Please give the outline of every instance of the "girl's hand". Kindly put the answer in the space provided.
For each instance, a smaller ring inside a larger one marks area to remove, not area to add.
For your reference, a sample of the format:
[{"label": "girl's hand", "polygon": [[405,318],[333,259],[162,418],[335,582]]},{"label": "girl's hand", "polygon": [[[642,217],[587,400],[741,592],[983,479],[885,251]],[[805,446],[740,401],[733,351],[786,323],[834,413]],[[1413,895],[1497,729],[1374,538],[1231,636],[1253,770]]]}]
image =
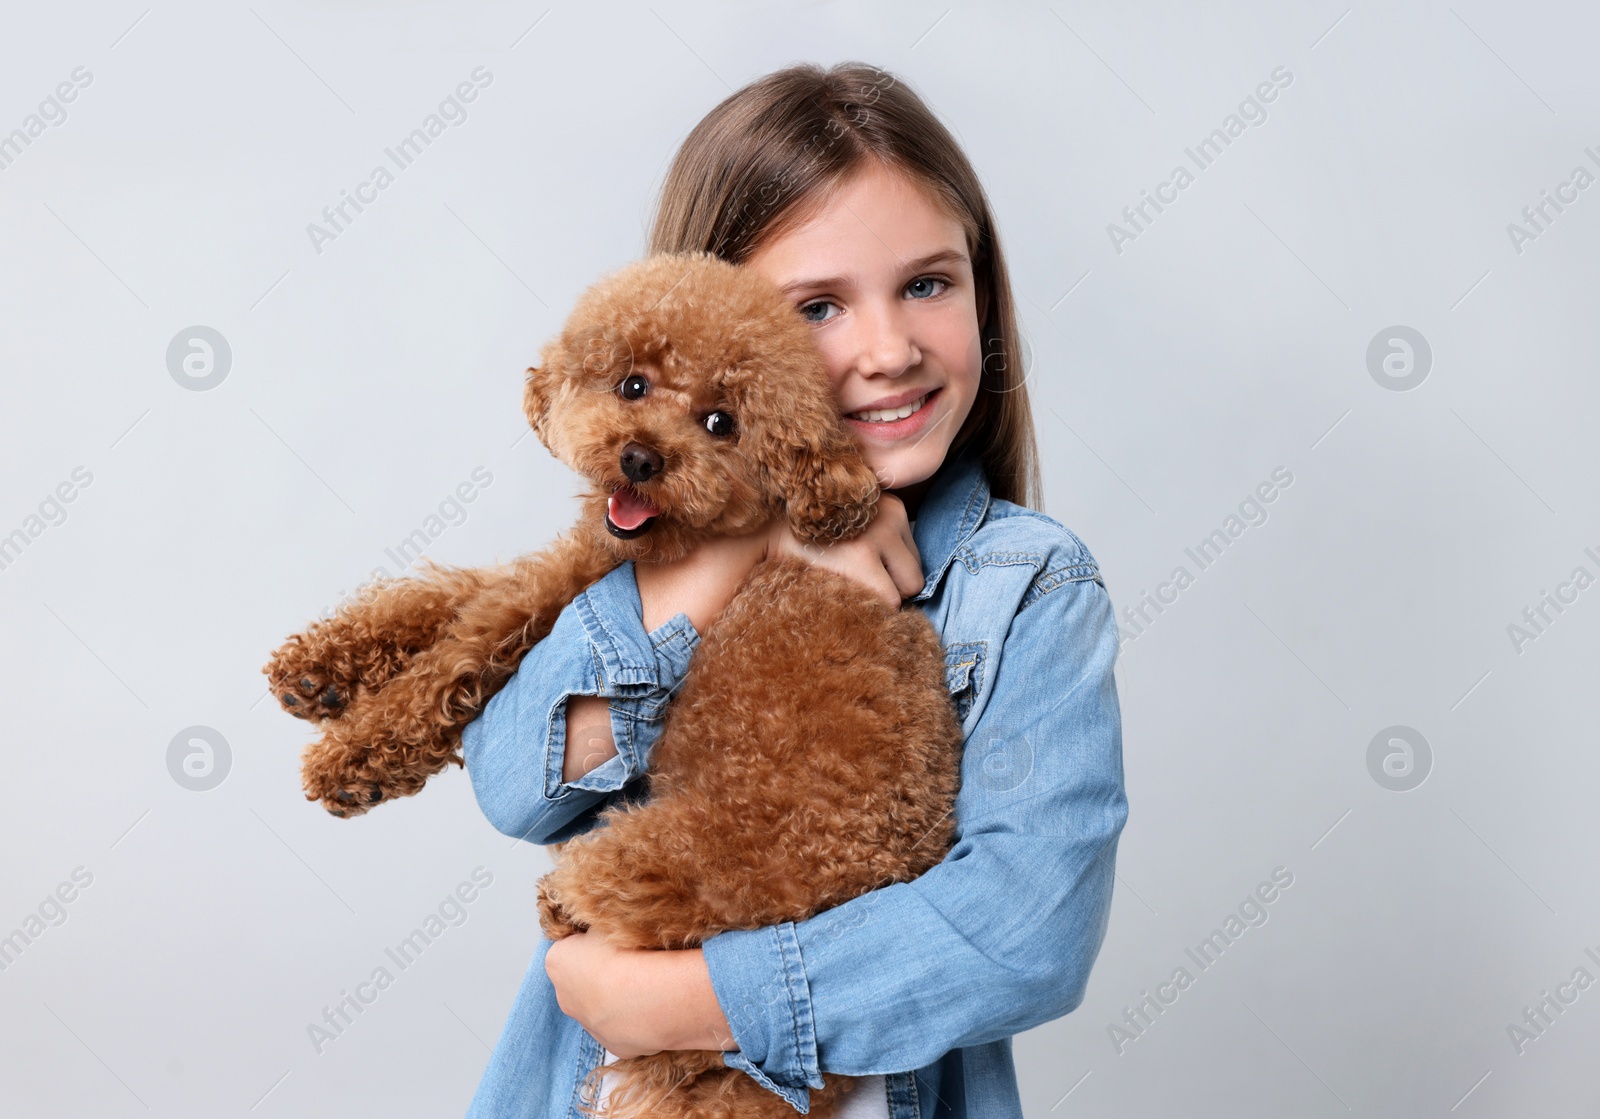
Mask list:
[{"label": "girl's hand", "polygon": [[737,1048],[710,981],[709,971],[700,950],[654,951],[617,948],[595,931],[568,936],[552,945],[546,954],[545,969],[555,988],[561,1011],[581,1024],[604,1048],[622,1058],[648,1055],[667,1050]]},{"label": "girl's hand", "polygon": [[635,575],[643,609],[643,625],[650,633],[680,612],[686,614],[698,634],[704,634],[757,563],[772,555],[789,555],[808,560],[857,581],[893,608],[922,589],[925,579],[903,501],[888,492],[880,497],[873,521],[863,533],[849,541],[823,546],[805,545],[791,533],[786,518],[778,517],[768,527],[743,536],[711,538],[700,543],[683,559],[670,563],[635,562]]},{"label": "girl's hand", "polygon": [[903,600],[921,592],[925,579],[903,501],[891,493],[882,493],[873,520],[865,531],[851,540],[823,546],[804,544],[793,535],[786,520],[781,518],[773,522],[767,537],[766,555],[793,555],[851,578],[875,594],[888,606],[898,609]]},{"label": "girl's hand", "polygon": [[761,529],[743,536],[709,538],[697,544],[686,557],[671,563],[635,562],[635,575],[643,609],[643,625],[651,633],[680,612],[686,614],[697,633],[703,635],[732,598],[738,587],[754,566],[764,558],[767,546],[767,529]]}]

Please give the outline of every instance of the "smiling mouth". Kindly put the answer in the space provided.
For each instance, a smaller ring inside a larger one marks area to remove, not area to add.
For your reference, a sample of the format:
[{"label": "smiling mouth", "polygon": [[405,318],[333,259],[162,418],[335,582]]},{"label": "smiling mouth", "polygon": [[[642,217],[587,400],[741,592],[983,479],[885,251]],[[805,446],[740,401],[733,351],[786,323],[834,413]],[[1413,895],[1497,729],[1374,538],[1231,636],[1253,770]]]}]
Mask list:
[{"label": "smiling mouth", "polygon": [[659,512],[656,506],[626,485],[614,491],[609,498],[605,518],[605,526],[612,535],[621,539],[632,539],[647,532]]},{"label": "smiling mouth", "polygon": [[846,418],[868,423],[888,423],[895,422],[908,418],[923,408],[936,390],[931,390],[913,401],[894,409],[870,409],[846,414]]}]

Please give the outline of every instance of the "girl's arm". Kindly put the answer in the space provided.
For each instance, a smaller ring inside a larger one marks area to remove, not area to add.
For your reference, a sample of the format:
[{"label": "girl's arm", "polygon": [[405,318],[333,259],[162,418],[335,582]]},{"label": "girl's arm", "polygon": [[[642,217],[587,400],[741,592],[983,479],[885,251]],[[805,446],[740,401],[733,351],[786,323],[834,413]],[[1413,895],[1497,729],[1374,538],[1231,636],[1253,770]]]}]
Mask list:
[{"label": "girl's arm", "polygon": [[[680,611],[647,632],[632,563],[624,563],[590,586],[562,611],[549,634],[526,653],[516,673],[462,732],[463,754],[481,810],[502,833],[544,845],[563,841],[592,827],[596,813],[645,771],[648,752],[660,731],[668,702],[681,683],[700,637],[688,614]],[[568,698],[598,696],[586,712],[579,704],[570,730],[575,749],[568,751]]]},{"label": "girl's arm", "polygon": [[[1066,1014],[1079,1004],[1106,928],[1112,898],[1114,849],[1127,812],[1122,776],[1120,717],[1113,676],[1118,636],[1108,595],[1095,578],[1057,583],[1018,612],[1005,643],[993,692],[966,744],[957,806],[958,842],[942,863],[914,881],[878,889],[803,922],[720,933],[701,947],[710,980],[740,1050],[726,1059],[794,1102],[821,1086],[822,1053],[829,1073],[861,1075],[920,1069],[952,1050],[1011,1036]],[[1049,570],[1035,586],[1051,586]]]},{"label": "girl's arm", "polygon": [[[696,633],[704,633],[733,596],[740,582],[759,559],[762,542],[754,536],[708,540],[682,560],[671,564],[633,564],[637,596],[641,605],[643,629],[653,632],[683,613]],[[617,754],[609,704],[603,695],[571,695],[566,702],[567,743],[564,753],[563,780],[571,783]]]},{"label": "girl's arm", "polygon": [[[669,564],[624,563],[591,586],[563,610],[549,634],[529,651],[510,680],[463,731],[463,753],[481,809],[499,831],[540,844],[558,843],[592,827],[595,815],[646,770],[648,754],[660,732],[668,701],[682,683],[698,640],[770,547],[795,547],[780,522],[765,531],[702,541],[687,557]],[[881,557],[889,554],[908,595],[921,587],[921,577],[889,520],[828,556],[829,565],[893,588]]]}]

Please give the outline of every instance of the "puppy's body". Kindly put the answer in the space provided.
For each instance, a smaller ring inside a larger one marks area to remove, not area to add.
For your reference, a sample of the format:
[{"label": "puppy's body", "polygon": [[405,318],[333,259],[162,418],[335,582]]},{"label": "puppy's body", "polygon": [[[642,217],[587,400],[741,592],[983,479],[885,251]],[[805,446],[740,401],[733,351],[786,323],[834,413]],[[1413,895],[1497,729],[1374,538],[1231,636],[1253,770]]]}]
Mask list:
[{"label": "puppy's body", "polygon": [[[692,948],[718,932],[799,921],[878,887],[913,879],[940,861],[951,844],[960,734],[946,689],[940,640],[920,610],[893,611],[845,577],[788,557],[760,564],[704,637],[650,758],[650,797],[644,804],[607,809],[599,827],[556,848],[558,864],[540,885],[541,925],[553,939],[590,927],[625,948]],[[697,1051],[624,1060],[595,1070],[618,1078],[608,1092],[608,1113],[666,1119],[785,1119],[794,1109],[741,1071],[725,1067],[720,1053]],[[848,1079],[829,1074],[811,1097],[811,1116],[831,1116]]]},{"label": "puppy's body", "polygon": [[[380,801],[413,792],[459,754],[460,734],[572,599],[625,559],[677,560],[705,537],[748,533],[783,515],[798,538],[820,546],[858,534],[871,520],[879,483],[841,422],[808,327],[776,289],[752,273],[701,255],[651,258],[623,270],[587,291],[526,382],[525,411],[542,442],[592,483],[579,524],[542,552],[488,570],[433,569],[420,578],[380,583],[359,601],[283,644],[265,669],[283,706],[323,730],[302,762],[306,794],[337,815],[358,815]],[[540,883],[540,921],[552,938],[589,928],[639,948],[688,948],[723,930],[801,920],[880,886],[913,879],[943,858],[951,841],[961,738],[945,683],[940,640],[920,610],[891,610],[854,582],[798,559],[772,559],[758,565],[702,640],[650,759],[648,801],[606,811],[594,829],[560,847],[558,867]],[[790,1105],[708,1051],[619,1061],[605,1114],[621,1119],[710,1119],[790,1115]],[[850,1081],[830,1074],[811,1102],[816,1119],[831,1116]]]}]

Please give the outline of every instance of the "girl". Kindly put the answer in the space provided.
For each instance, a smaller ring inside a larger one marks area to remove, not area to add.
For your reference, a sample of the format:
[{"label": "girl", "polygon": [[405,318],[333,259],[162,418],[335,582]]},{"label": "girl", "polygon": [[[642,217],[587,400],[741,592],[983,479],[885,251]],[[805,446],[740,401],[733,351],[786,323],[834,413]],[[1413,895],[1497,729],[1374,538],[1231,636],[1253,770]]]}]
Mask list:
[{"label": "girl", "polygon": [[620,951],[592,933],[540,945],[469,1114],[570,1119],[586,1076],[603,1061],[671,1049],[710,1049],[803,1112],[824,1071],[864,1078],[845,1104],[851,1118],[1022,1117],[1009,1038],[1077,1007],[1107,926],[1116,842],[1126,816],[1113,669],[1118,643],[1111,605],[1093,557],[1072,533],[1040,512],[1036,451],[1009,280],[986,197],[960,147],[913,92],[877,68],[794,66],[750,84],[717,106],[686,139],[665,180],[650,251],[706,250],[771,277],[812,323],[843,413],[887,491],[872,526],[858,539],[809,556],[780,521],[751,536],[707,542],[677,564],[623,564],[577,597],[463,736],[465,758],[482,811],[502,833],[547,845],[586,831],[602,808],[641,793],[650,749],[698,641],[752,567],[770,553],[803,555],[926,612],[946,646],[949,689],[965,735],[956,847],[927,875],[869,893],[803,922],[721,933],[692,951]]}]

